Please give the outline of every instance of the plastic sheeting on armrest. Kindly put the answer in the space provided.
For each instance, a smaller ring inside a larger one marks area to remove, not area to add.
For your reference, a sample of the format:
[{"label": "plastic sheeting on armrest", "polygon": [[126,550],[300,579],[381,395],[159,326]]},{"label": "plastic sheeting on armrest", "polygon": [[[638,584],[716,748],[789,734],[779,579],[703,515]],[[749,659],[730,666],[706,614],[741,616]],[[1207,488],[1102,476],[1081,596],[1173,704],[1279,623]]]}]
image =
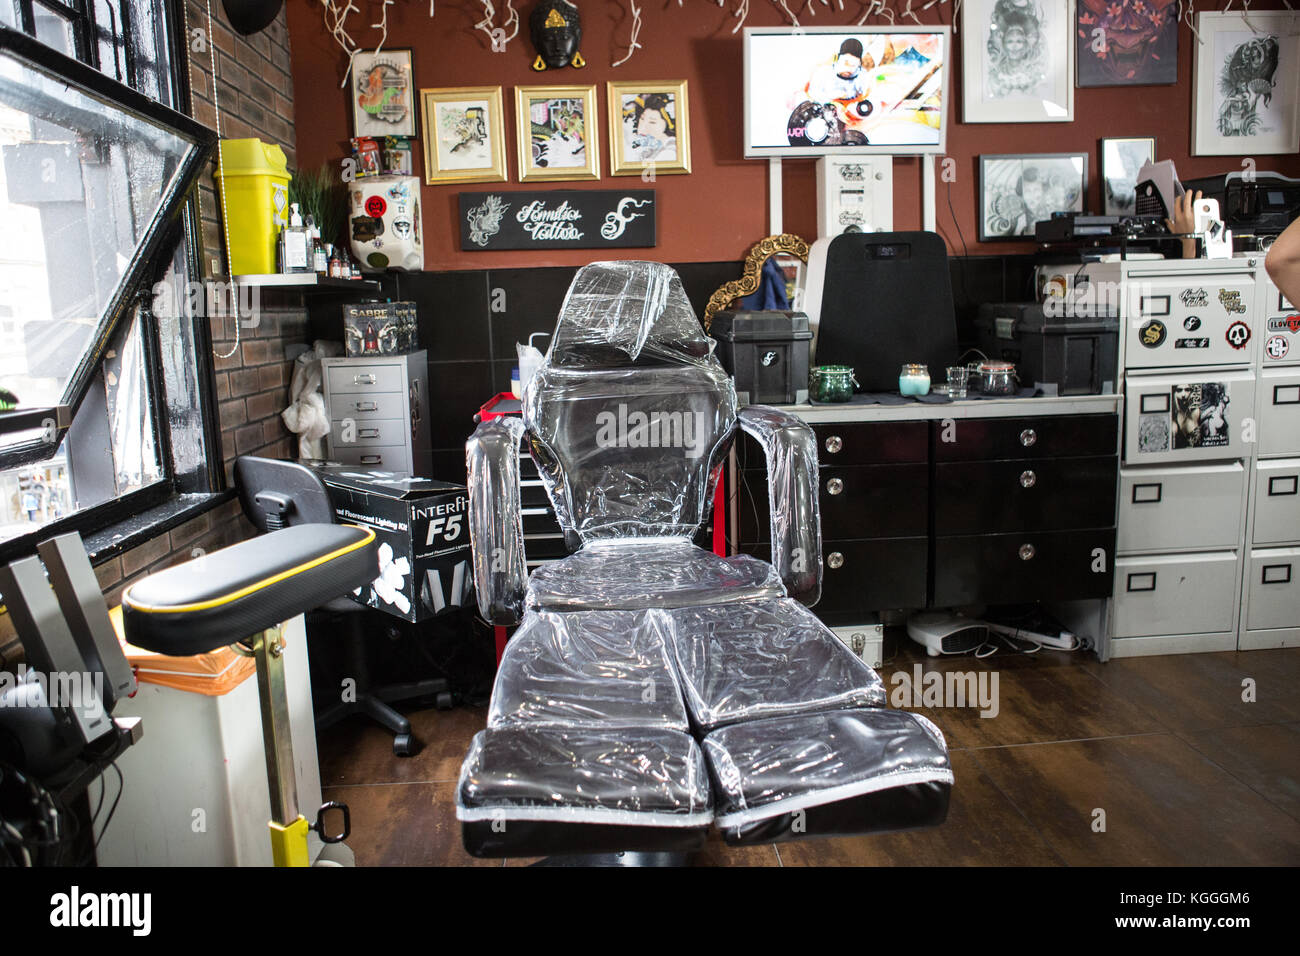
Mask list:
[{"label": "plastic sheeting on armrest", "polygon": [[771,560],[790,596],[811,607],[820,599],[822,567],[817,448],[813,430],[798,417],[768,406],[751,405],[742,408],[737,416],[740,427],[762,445],[767,462],[771,532]]},{"label": "plastic sheeting on armrest", "polygon": [[523,544],[518,458],[525,427],[520,419],[504,416],[480,424],[466,443],[466,452],[469,498],[469,519],[475,587],[480,614],[490,622],[503,625],[516,624],[522,613],[527,576]]}]

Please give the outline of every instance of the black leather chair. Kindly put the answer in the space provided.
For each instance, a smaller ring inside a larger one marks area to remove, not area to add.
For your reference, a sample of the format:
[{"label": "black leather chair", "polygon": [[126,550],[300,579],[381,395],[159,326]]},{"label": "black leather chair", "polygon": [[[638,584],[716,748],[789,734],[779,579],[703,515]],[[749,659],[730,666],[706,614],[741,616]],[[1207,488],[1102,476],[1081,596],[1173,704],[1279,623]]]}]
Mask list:
[{"label": "black leather chair", "polygon": [[[345,596],[333,599],[309,613],[309,631],[331,626],[341,627],[345,646],[347,675],[355,681],[353,700],[339,700],[317,713],[316,728],[321,732],[356,712],[367,715],[393,733],[393,752],[398,756],[408,756],[418,751],[419,743],[412,733],[410,720],[393,708],[391,703],[430,697],[441,710],[452,707],[452,698],[447,681],[441,678],[377,685],[371,679],[367,625],[383,623],[382,614]],[[294,525],[334,522],[334,513],[325,484],[314,470],[296,462],[241,455],[235,463],[235,479],[245,516],[263,533]]]}]

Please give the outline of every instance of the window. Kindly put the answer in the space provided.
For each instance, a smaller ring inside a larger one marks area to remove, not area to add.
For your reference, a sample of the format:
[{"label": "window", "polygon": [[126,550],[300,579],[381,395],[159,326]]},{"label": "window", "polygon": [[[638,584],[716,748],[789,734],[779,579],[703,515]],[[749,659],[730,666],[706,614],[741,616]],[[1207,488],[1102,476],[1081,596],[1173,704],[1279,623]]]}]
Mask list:
[{"label": "window", "polygon": [[[43,0],[17,0],[21,20],[38,42],[13,30],[0,30],[0,222],[0,347],[0,523],[0,551],[54,523],[89,531],[187,492],[214,491],[203,416],[207,339],[200,320],[154,316],[149,309],[155,282],[193,274],[186,237],[194,234],[188,200],[192,185],[211,155],[216,134],[159,104],[175,87],[159,65],[167,60],[160,15],[149,20],[146,0],[79,0],[72,4]],[[69,52],[147,87],[144,96],[63,55]],[[91,9],[141,27],[125,36],[100,30]]]}]

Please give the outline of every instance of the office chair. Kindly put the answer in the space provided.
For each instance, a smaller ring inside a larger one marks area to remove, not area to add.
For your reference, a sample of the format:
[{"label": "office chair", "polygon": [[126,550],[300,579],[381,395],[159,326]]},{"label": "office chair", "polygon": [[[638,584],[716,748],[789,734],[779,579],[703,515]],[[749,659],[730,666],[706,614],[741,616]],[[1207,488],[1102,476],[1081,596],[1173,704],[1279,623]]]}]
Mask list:
[{"label": "office chair", "polygon": [[[943,736],[920,716],[886,709],[881,679],[807,609],[821,596],[821,546],[816,445],[811,428],[794,416],[758,405],[738,409],[736,395],[671,268],[651,262],[606,262],[579,269],[563,304],[550,350],[524,392],[522,420],[500,417],[479,425],[467,444],[472,552],[480,612],[496,624],[520,623],[500,662],[485,729],[476,735],[462,766],[456,802],[466,850],[481,857],[615,853],[691,853],[716,823],[728,844],[741,845],[934,825],[945,819],[953,776]],[[771,564],[749,556],[720,557],[691,544],[705,519],[737,426],[764,448],[769,474]],[[573,554],[526,574],[519,503],[518,448],[525,436]]]},{"label": "office chair", "polygon": [[[336,701],[319,713],[315,721],[319,732],[358,712],[366,715],[393,733],[393,751],[396,756],[411,756],[419,747],[409,720],[389,704],[419,698],[432,698],[440,710],[452,707],[452,698],[447,681],[441,678],[380,685],[374,684],[369,665],[366,626],[368,615],[381,614],[345,596],[333,598],[310,613],[318,621],[325,615],[342,624],[347,666],[346,675],[355,681],[353,699]],[[235,462],[235,479],[244,513],[259,531],[266,532],[300,524],[334,523],[334,513],[325,484],[314,470],[297,462],[241,456]]]}]

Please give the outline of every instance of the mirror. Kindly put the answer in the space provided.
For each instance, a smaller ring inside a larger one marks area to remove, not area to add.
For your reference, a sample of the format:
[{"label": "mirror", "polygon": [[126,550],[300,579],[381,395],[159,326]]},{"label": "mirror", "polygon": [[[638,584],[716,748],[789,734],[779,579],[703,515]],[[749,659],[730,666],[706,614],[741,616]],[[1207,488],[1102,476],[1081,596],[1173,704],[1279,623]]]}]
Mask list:
[{"label": "mirror", "polygon": [[713,293],[706,307],[703,318],[705,333],[709,332],[714,315],[733,306],[736,301],[759,290],[762,269],[767,260],[776,255],[779,263],[788,258],[783,268],[787,276],[787,288],[797,287],[802,277],[799,273],[807,263],[809,252],[809,244],[797,235],[783,233],[765,237],[753,246],[747,254],[741,278],[728,282]]}]

